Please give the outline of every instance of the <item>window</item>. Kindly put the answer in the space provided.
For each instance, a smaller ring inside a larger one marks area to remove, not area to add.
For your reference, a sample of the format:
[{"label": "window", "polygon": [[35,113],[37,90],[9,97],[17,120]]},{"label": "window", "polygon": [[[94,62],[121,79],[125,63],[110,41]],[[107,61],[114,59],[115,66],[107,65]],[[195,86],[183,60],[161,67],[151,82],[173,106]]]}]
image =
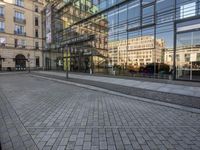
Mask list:
[{"label": "window", "polygon": [[25,34],[24,27],[25,26],[19,25],[15,25],[15,33],[18,34]]},{"label": "window", "polygon": [[180,62],[180,55],[178,53],[176,56],[176,61],[179,62]]},{"label": "window", "polygon": [[35,37],[39,38],[37,37],[39,37],[38,29],[35,29]]},{"label": "window", "polygon": [[39,57],[36,57],[36,67],[40,67],[40,62]]},{"label": "window", "polygon": [[18,47],[18,39],[15,39],[14,42],[15,48]]},{"label": "window", "polygon": [[4,7],[0,6],[0,17],[3,17],[4,15]]},{"label": "window", "polygon": [[35,5],[35,12],[39,12],[39,10],[38,6]]},{"label": "window", "polygon": [[39,26],[39,21],[38,17],[35,17],[35,26]]},{"label": "window", "polygon": [[4,37],[0,37],[0,46],[5,46],[6,42],[6,38]]},{"label": "window", "polygon": [[26,41],[25,40],[21,40],[21,43],[18,44],[23,48],[27,47],[26,46]]},{"label": "window", "polygon": [[15,39],[15,47],[24,48],[26,47],[26,41],[22,39],[23,40]]},{"label": "window", "polygon": [[2,21],[0,21],[0,32],[4,32],[5,28],[5,23]]},{"label": "window", "polygon": [[197,61],[200,61],[200,53],[197,53]]},{"label": "window", "polygon": [[24,7],[24,0],[15,0],[15,4],[18,6]]},{"label": "window", "polygon": [[185,54],[185,62],[190,62],[190,54]]},{"label": "window", "polygon": [[35,42],[35,49],[39,49],[39,42]]},{"label": "window", "polygon": [[16,11],[15,12],[15,18],[18,19],[24,20],[25,19],[24,14],[24,13]]}]

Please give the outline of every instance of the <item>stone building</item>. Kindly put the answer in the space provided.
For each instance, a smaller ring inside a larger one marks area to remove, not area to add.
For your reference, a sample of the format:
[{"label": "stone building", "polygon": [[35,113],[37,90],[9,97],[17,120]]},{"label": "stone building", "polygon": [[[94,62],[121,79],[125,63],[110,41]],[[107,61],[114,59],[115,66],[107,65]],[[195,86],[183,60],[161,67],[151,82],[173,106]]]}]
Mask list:
[{"label": "stone building", "polygon": [[30,67],[31,68],[41,68],[43,63],[42,56],[42,17],[41,12],[44,6],[43,0],[4,0],[0,2],[0,70],[25,70]]}]

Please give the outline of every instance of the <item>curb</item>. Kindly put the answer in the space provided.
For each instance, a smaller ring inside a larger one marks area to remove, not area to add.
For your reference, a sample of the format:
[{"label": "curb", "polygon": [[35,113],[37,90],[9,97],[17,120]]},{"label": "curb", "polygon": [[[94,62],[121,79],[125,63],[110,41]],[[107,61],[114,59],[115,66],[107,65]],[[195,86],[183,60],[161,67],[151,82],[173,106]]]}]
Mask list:
[{"label": "curb", "polygon": [[42,78],[47,80],[54,81],[61,83],[72,85],[84,88],[90,89],[90,90],[103,92],[105,93],[114,95],[124,97],[131,99],[133,99],[139,101],[145,102],[147,103],[159,105],[172,108],[177,109],[194,113],[196,113],[200,114],[200,109],[188,107],[174,104],[167,103],[165,102],[157,101],[150,99],[134,96],[129,96],[131,95],[124,94],[117,92],[101,88],[93,86],[82,84],[77,83],[63,80],[59,79],[52,78],[50,77],[46,77],[38,75],[31,75],[29,76],[35,77]]}]

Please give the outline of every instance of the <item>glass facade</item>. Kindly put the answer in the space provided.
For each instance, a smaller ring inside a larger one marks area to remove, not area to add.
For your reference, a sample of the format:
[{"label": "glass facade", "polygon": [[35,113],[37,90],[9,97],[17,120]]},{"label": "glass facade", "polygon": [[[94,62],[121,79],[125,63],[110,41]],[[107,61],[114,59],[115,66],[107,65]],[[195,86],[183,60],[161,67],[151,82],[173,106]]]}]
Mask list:
[{"label": "glass facade", "polygon": [[187,80],[196,80],[200,81],[200,20],[200,0],[113,0],[64,0],[59,3],[52,1],[50,5],[52,10],[51,15],[51,34],[46,35],[52,40],[45,45],[50,52],[56,52],[57,57],[51,58],[47,58],[52,60],[51,64],[55,64],[56,68],[69,69],[70,71],[89,72],[109,74],[161,78],[173,78]]}]

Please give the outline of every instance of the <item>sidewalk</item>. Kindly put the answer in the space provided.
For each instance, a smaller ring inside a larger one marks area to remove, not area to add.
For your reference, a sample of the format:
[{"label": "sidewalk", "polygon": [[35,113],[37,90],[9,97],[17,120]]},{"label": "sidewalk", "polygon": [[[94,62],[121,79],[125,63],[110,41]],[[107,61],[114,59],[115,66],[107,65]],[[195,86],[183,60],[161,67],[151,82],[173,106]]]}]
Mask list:
[{"label": "sidewalk", "polygon": [[[159,92],[176,94],[180,95],[196,97],[200,97],[200,84],[199,82],[199,86],[196,85],[198,85],[196,82],[195,86],[191,85],[192,86],[186,85],[171,84],[165,83],[161,83],[146,81],[141,81],[133,79],[123,79],[117,78],[105,77],[86,75],[82,75],[71,73],[69,73],[69,78],[76,79],[86,80],[99,82],[108,83],[116,85],[124,86],[133,88],[137,88],[147,90],[155,91]],[[57,76],[64,77],[67,75],[63,72],[44,71],[38,71],[35,73],[38,73],[48,75],[52,75]]]}]

